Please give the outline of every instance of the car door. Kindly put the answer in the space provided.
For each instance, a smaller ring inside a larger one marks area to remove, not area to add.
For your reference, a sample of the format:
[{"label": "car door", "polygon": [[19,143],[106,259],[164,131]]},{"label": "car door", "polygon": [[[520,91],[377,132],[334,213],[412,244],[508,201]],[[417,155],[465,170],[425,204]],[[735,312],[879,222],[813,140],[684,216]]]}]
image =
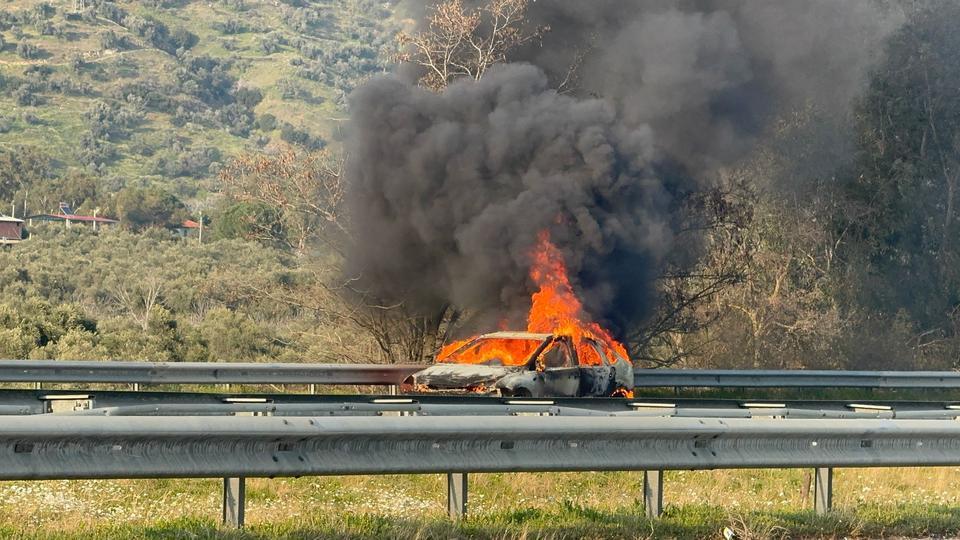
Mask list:
[{"label": "car door", "polygon": [[576,363],[574,354],[569,338],[558,338],[540,354],[537,360],[537,367],[543,386],[543,396],[579,396],[581,384],[580,379],[581,373]]},{"label": "car door", "polygon": [[615,389],[615,371],[603,349],[597,342],[588,338],[584,338],[586,343],[596,354],[601,360],[600,364],[579,365],[580,375],[580,395],[585,396],[610,396]]}]

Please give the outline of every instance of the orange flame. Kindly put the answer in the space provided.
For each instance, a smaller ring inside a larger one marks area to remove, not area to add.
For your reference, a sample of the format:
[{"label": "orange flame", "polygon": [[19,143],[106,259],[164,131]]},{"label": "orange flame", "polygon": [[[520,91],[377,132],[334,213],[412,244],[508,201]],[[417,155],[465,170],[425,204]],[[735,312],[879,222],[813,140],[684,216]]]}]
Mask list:
[{"label": "orange flame", "polygon": [[485,339],[478,341],[476,345],[459,351],[466,345],[472,342],[476,338],[471,338],[452,342],[443,348],[437,358],[441,362],[447,362],[469,364],[484,364],[494,359],[498,359],[506,366],[523,366],[541,343],[531,340],[503,339]]},{"label": "orange flame", "polygon": [[[528,315],[527,332],[546,333],[571,337],[580,365],[601,365],[602,361],[597,350],[589,343],[591,339],[600,345],[611,362],[626,361],[628,357],[625,348],[596,323],[583,320],[583,308],[570,283],[562,254],[552,242],[548,231],[541,231],[532,258],[530,276],[539,289],[531,296],[532,305]],[[524,365],[539,345],[536,341],[511,339],[482,339],[474,346],[463,349],[475,337],[447,344],[438,355],[438,361],[476,364],[485,363],[496,358],[506,365]]]},{"label": "orange flame", "polygon": [[541,231],[538,236],[538,241],[530,276],[540,289],[532,295],[532,306],[528,316],[528,332],[548,332],[571,337],[576,349],[580,364],[589,365],[598,365],[603,363],[596,350],[588,343],[587,338],[593,339],[601,345],[612,362],[628,359],[625,348],[597,323],[584,321],[582,304],[575,294],[569,280],[562,254],[550,239],[549,232]]}]

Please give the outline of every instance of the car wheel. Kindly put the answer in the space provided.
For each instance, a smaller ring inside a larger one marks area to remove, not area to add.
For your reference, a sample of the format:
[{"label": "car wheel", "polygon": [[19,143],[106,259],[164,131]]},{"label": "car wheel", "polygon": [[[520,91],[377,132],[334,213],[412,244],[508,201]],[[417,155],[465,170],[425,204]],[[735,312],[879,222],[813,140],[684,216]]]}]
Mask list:
[{"label": "car wheel", "polygon": [[534,396],[528,388],[520,387],[511,392],[511,397],[529,398]]}]

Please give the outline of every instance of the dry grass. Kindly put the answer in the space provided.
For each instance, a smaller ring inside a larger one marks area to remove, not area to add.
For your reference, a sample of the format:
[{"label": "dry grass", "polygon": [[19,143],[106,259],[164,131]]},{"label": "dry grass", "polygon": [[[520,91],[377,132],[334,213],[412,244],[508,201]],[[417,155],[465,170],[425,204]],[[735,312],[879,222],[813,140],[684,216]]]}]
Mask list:
[{"label": "dry grass", "polygon": [[[802,506],[806,471],[669,471],[665,476],[666,518],[654,524],[641,518],[641,473],[484,474],[471,476],[470,520],[455,527],[444,518],[444,481],[439,475],[364,477],[336,477],[248,480],[247,521],[251,528],[242,538],[379,537],[379,533],[426,538],[543,538],[676,536],[681,537],[720,536],[725,526],[742,538],[869,536],[880,534],[954,534],[960,531],[960,505],[960,468],[838,470],[835,477],[835,501],[840,513],[821,519]],[[156,530],[152,538],[222,537],[225,533],[215,526],[220,504],[219,480],[122,480],[110,481],[0,482],[0,536],[31,538],[116,536],[139,538],[137,531]]]}]

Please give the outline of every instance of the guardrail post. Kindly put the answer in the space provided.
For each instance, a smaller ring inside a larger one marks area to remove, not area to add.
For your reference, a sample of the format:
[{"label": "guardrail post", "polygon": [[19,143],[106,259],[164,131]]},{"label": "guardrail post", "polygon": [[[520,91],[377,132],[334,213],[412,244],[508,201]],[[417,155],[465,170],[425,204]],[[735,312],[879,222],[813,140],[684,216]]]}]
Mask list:
[{"label": "guardrail post", "polygon": [[648,518],[657,518],[662,514],[663,504],[663,478],[662,471],[658,470],[652,471],[644,471],[643,482],[643,490],[645,514]]},{"label": "guardrail post", "polygon": [[448,493],[447,504],[448,514],[451,519],[460,519],[466,516],[467,510],[468,488],[468,477],[467,473],[447,473],[447,488]]},{"label": "guardrail post", "polygon": [[244,523],[245,503],[245,478],[239,477],[223,478],[223,508],[222,517],[223,524],[230,527],[239,528],[243,527]]},{"label": "guardrail post", "polygon": [[832,509],[832,492],[833,468],[816,468],[814,478],[814,499],[815,513],[819,516],[828,512]]}]

